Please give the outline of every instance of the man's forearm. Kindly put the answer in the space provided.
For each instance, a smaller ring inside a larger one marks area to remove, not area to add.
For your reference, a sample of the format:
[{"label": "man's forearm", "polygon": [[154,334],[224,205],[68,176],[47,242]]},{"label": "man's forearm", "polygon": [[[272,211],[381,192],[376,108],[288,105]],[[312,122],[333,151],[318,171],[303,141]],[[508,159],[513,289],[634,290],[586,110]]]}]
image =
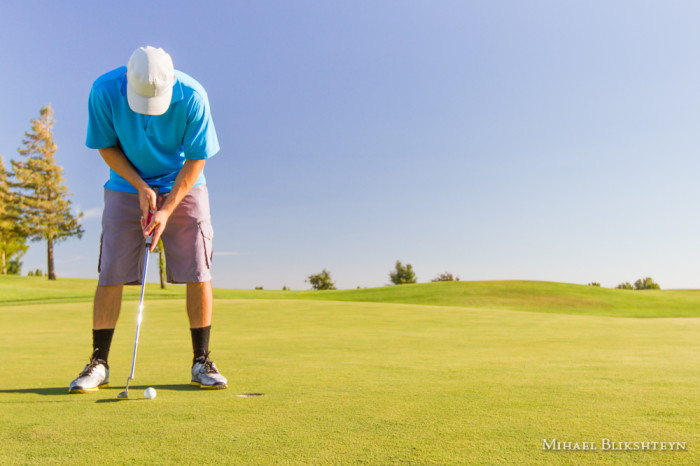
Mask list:
[{"label": "man's forearm", "polygon": [[194,185],[199,177],[204,167],[206,160],[186,160],[178,175],[175,180],[173,187],[159,210],[164,210],[170,214],[174,211],[175,208],[187,194]]},{"label": "man's forearm", "polygon": [[130,183],[133,187],[139,191],[148,186],[138,173],[136,169],[128,159],[119,146],[114,146],[107,148],[98,150],[100,154],[110,168]]}]

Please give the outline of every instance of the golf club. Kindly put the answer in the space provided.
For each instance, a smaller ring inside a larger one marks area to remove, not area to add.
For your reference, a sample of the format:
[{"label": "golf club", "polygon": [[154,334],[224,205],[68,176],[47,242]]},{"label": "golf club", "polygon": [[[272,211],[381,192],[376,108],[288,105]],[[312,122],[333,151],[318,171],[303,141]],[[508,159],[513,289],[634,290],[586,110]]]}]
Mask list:
[{"label": "golf club", "polygon": [[[153,240],[153,232],[145,238],[145,255],[142,276],[142,283],[138,313],[134,347],[133,350],[132,364],[130,376],[127,378],[125,390],[121,392],[117,395],[117,398],[124,399],[129,398],[129,382],[134,379],[134,373],[138,342],[140,329],[142,318],[144,295],[149,257],[150,250]],[[149,211],[148,218],[146,225],[150,224],[154,211]],[[158,195],[158,191],[156,188],[156,195]]]}]

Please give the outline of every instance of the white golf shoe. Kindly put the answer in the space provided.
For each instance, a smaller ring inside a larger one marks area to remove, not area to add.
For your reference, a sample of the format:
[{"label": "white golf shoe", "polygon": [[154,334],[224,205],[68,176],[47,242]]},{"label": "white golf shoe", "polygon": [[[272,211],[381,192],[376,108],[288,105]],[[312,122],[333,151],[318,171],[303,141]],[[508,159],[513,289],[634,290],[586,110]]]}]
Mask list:
[{"label": "white golf shoe", "polygon": [[191,371],[192,378],[191,380],[191,384],[206,389],[227,389],[227,379],[222,375],[220,373],[213,362],[209,358],[209,352],[204,356],[195,359]]},{"label": "white golf shoe", "polygon": [[109,383],[109,369],[107,363],[103,360],[97,359],[94,352],[90,361],[76,379],[72,381],[69,387],[69,393],[73,394],[80,393],[89,393],[98,391],[99,389],[108,387]]}]

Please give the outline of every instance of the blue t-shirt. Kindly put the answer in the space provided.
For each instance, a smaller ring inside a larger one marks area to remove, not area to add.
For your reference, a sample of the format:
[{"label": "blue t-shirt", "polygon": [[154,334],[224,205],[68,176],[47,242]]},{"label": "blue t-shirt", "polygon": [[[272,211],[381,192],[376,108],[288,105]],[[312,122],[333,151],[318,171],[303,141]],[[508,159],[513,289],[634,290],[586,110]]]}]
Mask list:
[{"label": "blue t-shirt", "polygon": [[[163,192],[169,192],[179,172],[186,160],[208,159],[219,151],[219,145],[211,115],[207,95],[202,86],[190,76],[176,70],[171,103],[167,111],[162,115],[152,116],[137,113],[131,110],[128,104],[126,93],[127,80],[125,67],[120,67],[101,76],[93,84],[89,99],[89,116],[86,145],[93,149],[101,149],[120,145],[124,153],[146,183],[153,187],[157,187]],[[111,169],[110,178],[105,185],[106,189],[136,193],[136,189],[127,181]],[[194,186],[205,184],[205,178],[202,172]]]}]

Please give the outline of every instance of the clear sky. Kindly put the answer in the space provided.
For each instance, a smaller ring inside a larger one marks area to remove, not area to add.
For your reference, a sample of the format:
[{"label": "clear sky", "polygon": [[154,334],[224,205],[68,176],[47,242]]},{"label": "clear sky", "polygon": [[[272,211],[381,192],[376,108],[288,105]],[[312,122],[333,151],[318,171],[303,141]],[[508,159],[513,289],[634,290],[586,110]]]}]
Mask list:
[{"label": "clear sky", "polygon": [[[83,240],[71,239],[56,246],[57,276],[96,278],[103,186],[109,171],[97,152],[84,147],[90,84],[102,73],[125,64],[134,48],[143,45],[162,47],[172,55],[176,67],[198,79],[207,90],[222,150],[205,167],[211,198],[215,235],[214,286],[231,288],[306,289],[305,277],[326,267],[341,288],[384,285],[396,260],[413,264],[420,283],[448,270],[463,280],[532,279],[610,286],[650,275],[664,288],[700,288],[700,27],[700,3],[689,1],[376,1],[280,1],[180,1],[62,2],[49,1],[11,2],[0,14],[0,155],[15,159],[24,132],[46,102],[54,105],[58,162],[63,166],[74,206],[85,213]],[[45,243],[32,243],[22,270],[46,268]]]}]

